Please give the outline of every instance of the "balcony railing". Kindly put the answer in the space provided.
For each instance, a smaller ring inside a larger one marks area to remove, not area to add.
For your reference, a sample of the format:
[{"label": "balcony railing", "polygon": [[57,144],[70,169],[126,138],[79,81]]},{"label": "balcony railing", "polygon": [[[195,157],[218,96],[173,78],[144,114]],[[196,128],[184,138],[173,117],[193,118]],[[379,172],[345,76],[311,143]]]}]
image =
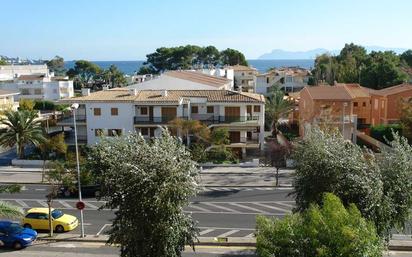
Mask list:
[{"label": "balcony railing", "polygon": [[357,125],[357,129],[364,129],[372,127],[371,126],[371,124],[366,124],[358,123]]},{"label": "balcony railing", "polygon": [[[191,120],[197,120],[201,121],[205,123],[211,124],[228,123],[239,122],[258,121],[260,116],[216,116],[208,114],[192,114]],[[134,116],[134,124],[163,124],[167,123],[176,118],[183,119],[188,119],[188,117],[176,117],[166,116],[156,117]]]},{"label": "balcony railing", "polygon": [[164,124],[169,122],[176,118],[183,119],[187,119],[187,117],[182,117],[164,116],[157,117],[141,116],[135,116],[134,119],[134,124]]}]

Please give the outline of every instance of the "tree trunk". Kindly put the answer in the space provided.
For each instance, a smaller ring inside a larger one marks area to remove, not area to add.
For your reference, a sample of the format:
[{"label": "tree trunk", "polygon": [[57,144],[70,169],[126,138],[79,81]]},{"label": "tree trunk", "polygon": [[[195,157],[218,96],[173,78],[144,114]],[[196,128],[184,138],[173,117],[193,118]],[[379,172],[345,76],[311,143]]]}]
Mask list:
[{"label": "tree trunk", "polygon": [[279,185],[279,168],[276,168],[276,173],[275,177],[276,181],[276,187],[280,186]]},{"label": "tree trunk", "polygon": [[21,144],[17,144],[17,150],[19,159],[24,159],[24,146]]},{"label": "tree trunk", "polygon": [[271,124],[272,130],[272,137],[275,138],[276,138],[277,134],[278,134],[277,125],[277,121],[275,118],[272,122],[272,126]]}]

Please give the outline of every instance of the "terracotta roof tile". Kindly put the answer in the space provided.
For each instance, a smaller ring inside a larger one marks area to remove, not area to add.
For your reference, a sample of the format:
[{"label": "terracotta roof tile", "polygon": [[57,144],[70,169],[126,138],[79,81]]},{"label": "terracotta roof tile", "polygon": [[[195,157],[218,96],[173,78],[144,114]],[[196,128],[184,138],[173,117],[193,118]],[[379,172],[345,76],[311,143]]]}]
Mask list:
[{"label": "terracotta roof tile", "polygon": [[306,87],[302,90],[307,90],[312,99],[317,100],[326,100],[345,101],[352,100],[352,96],[351,96],[344,86],[309,86],[311,87]]},{"label": "terracotta roof tile", "polygon": [[169,71],[164,74],[164,75],[182,79],[187,80],[194,82],[208,85],[218,87],[224,86],[232,81],[225,78],[218,77],[209,75],[194,71]]},{"label": "terracotta roof tile", "polygon": [[92,93],[88,96],[84,96],[64,99],[60,101],[69,102],[124,102],[147,103],[156,103],[165,104],[169,103],[178,104],[181,99],[192,97],[207,98],[207,102],[232,102],[255,103],[264,103],[265,100],[263,95],[225,90],[167,90],[167,96],[162,95],[163,91],[157,90],[146,90],[138,91],[136,95],[131,95],[128,89],[121,89],[115,88],[115,89],[100,91]]},{"label": "terracotta roof tile", "polygon": [[230,69],[233,69],[235,71],[257,71],[256,69],[248,66],[240,65],[235,65],[227,67]]}]

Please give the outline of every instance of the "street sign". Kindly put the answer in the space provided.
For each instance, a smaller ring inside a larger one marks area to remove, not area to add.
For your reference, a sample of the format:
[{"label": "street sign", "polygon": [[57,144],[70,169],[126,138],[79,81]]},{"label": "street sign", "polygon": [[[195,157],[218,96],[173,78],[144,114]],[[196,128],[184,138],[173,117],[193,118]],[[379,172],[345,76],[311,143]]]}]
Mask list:
[{"label": "street sign", "polygon": [[79,210],[83,210],[85,207],[85,203],[81,201],[78,201],[76,204],[76,208]]}]

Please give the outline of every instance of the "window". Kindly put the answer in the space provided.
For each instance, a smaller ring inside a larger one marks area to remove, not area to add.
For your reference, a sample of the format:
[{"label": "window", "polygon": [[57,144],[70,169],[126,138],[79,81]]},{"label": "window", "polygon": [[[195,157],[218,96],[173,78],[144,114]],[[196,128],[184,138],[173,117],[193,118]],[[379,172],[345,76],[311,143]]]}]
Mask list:
[{"label": "window", "polygon": [[42,94],[42,90],[40,89],[35,89],[34,92],[35,95],[41,95]]},{"label": "window", "polygon": [[26,216],[26,218],[31,219],[37,219],[38,218],[38,214],[36,213],[28,213]]},{"label": "window", "polygon": [[117,136],[121,136],[122,134],[122,129],[108,129],[108,136],[112,137]]},{"label": "window", "polygon": [[146,136],[149,134],[148,129],[149,128],[140,128],[140,131],[141,135]]},{"label": "window", "polygon": [[207,106],[207,113],[214,113],[214,106]]},{"label": "window", "polygon": [[29,89],[21,89],[21,94],[24,95],[30,95],[30,93]]},{"label": "window", "polygon": [[366,102],[363,102],[362,106],[365,107],[366,107]]},{"label": "window", "polygon": [[95,129],[95,135],[96,137],[103,136],[104,135],[103,130],[104,129]]},{"label": "window", "polygon": [[94,113],[94,116],[101,116],[101,108],[95,108],[93,109]]},{"label": "window", "polygon": [[247,108],[247,114],[251,114],[252,112],[252,106],[248,105]]},{"label": "window", "polygon": [[111,108],[111,115],[114,116],[118,116],[118,108]]},{"label": "window", "polygon": [[266,77],[266,83],[269,83],[269,77]]},{"label": "window", "polygon": [[140,110],[140,114],[143,115],[147,115],[148,113],[148,108],[146,107],[141,107]]},{"label": "window", "polygon": [[353,105],[354,107],[358,107],[358,102],[354,102]]},{"label": "window", "polygon": [[193,106],[191,107],[191,111],[193,114],[197,114],[198,112],[198,106]]},{"label": "window", "polygon": [[378,108],[378,99],[375,99],[374,104],[374,109],[377,110]]},{"label": "window", "polygon": [[381,102],[381,108],[384,109],[385,107],[385,102],[383,99]]},{"label": "window", "polygon": [[255,105],[254,108],[254,112],[260,112],[260,106],[259,105]]}]

